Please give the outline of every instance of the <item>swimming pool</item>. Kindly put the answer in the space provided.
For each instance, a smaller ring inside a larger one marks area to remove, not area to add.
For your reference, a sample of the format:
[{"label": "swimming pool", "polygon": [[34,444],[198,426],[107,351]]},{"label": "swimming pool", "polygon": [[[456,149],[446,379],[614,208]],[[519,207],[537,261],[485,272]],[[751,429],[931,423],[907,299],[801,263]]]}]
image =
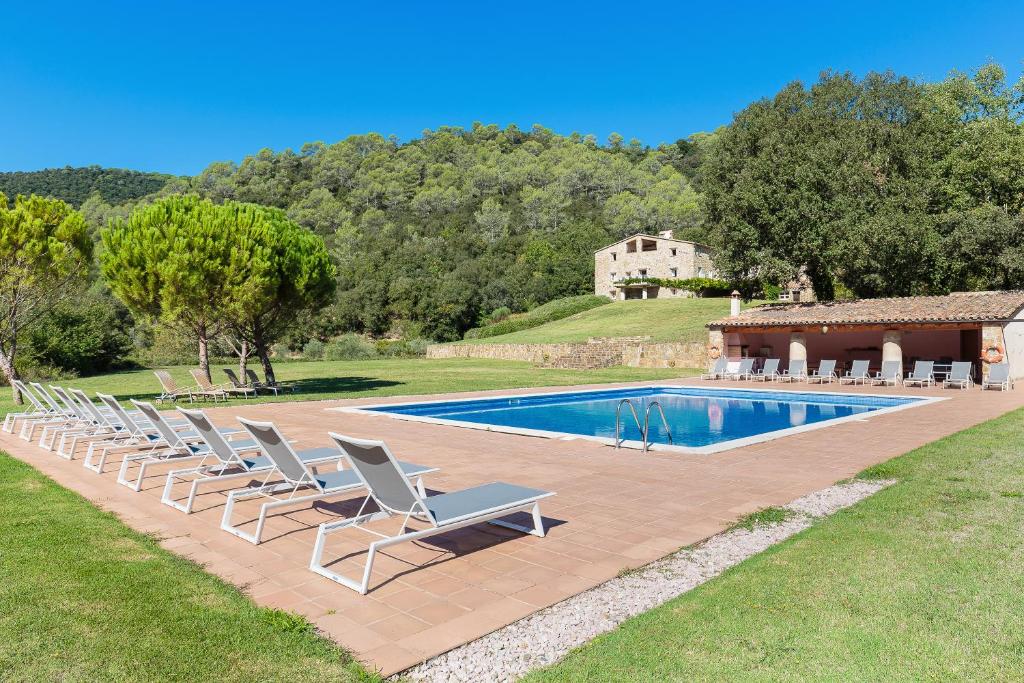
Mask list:
[{"label": "swimming pool", "polygon": [[[613,444],[615,439],[615,413],[622,399],[630,399],[642,423],[648,406],[655,400],[661,405],[669,428],[667,432],[656,408],[651,411],[649,440],[654,450],[679,450],[687,452],[710,453],[875,414],[903,409],[939,399],[908,396],[849,394],[781,390],[725,389],[685,386],[651,386],[407,403],[338,409],[345,412],[382,414],[401,419],[555,438],[582,438]],[[621,423],[625,447],[640,448],[642,435],[629,409],[623,405]]]}]

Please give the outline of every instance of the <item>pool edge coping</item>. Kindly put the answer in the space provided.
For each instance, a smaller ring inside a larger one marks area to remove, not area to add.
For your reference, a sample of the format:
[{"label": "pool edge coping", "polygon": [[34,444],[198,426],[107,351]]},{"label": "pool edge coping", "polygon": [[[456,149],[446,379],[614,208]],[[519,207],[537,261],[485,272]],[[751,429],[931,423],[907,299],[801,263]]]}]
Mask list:
[{"label": "pool edge coping", "polygon": [[[641,385],[606,386],[599,388],[566,391],[567,387],[557,387],[561,390],[514,394],[504,394],[456,399],[431,399],[420,401],[404,401],[353,406],[341,406],[325,409],[332,412],[383,416],[391,419],[472,429],[476,430],[566,441],[583,440],[615,447],[614,438],[506,426],[388,412],[385,408],[403,405],[425,405],[487,399],[495,400],[547,396],[563,393],[583,394],[604,392],[619,389],[683,389],[699,387],[691,384],[645,384]],[[836,396],[856,396],[882,398],[913,399],[909,403],[881,408],[865,413],[855,414],[777,430],[703,446],[681,446],[666,444],[648,444],[648,450],[663,453],[677,453],[691,455],[709,455],[766,442],[851,421],[866,422],[872,416],[886,414],[948,400],[952,397],[870,393],[844,394],[830,391],[810,392],[791,389],[773,389],[772,392],[793,394],[820,393]],[[642,443],[634,440],[620,442],[620,446],[633,450],[642,451]],[[727,391],[764,392],[764,388],[728,387]],[[700,387],[712,391],[727,390],[723,387]]]}]

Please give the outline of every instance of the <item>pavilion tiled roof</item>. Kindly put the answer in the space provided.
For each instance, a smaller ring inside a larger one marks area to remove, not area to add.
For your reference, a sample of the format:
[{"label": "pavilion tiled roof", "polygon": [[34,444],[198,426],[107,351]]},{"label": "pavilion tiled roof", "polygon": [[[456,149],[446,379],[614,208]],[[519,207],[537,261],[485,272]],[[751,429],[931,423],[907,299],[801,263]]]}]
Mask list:
[{"label": "pavilion tiled roof", "polygon": [[855,324],[938,323],[989,322],[1011,319],[1024,307],[1024,291],[985,291],[956,293],[948,295],[849,300],[823,303],[791,304],[773,304],[747,309],[735,317],[725,318],[708,323],[708,328],[735,327],[762,327]]}]

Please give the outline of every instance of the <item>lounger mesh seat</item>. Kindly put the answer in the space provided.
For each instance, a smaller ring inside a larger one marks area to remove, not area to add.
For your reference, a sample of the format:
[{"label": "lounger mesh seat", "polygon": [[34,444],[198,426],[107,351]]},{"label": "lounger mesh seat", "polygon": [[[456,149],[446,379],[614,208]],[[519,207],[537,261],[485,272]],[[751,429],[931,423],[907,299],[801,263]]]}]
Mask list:
[{"label": "lounger mesh seat", "polygon": [[[328,460],[332,460],[336,461],[340,459],[340,455],[336,448],[326,447],[319,447],[297,451],[296,454],[303,463],[322,462]],[[241,458],[245,465],[251,470],[264,470],[268,468],[272,468],[274,464],[268,457],[261,455],[253,457],[251,456]],[[253,440],[247,441],[258,448],[259,444]]]},{"label": "lounger mesh seat", "polygon": [[480,510],[495,507],[512,506],[547,495],[547,491],[501,482],[494,482],[449,493],[427,497],[424,501],[427,509],[437,524],[444,524],[472,516]]}]

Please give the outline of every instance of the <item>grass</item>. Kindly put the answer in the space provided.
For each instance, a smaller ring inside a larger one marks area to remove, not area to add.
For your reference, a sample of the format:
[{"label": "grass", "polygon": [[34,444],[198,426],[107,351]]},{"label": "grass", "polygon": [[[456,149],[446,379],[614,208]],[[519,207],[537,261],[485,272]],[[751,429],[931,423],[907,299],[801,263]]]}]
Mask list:
[{"label": "grass", "polygon": [[548,343],[583,342],[592,337],[650,336],[654,342],[706,342],[707,336],[706,323],[729,315],[730,302],[728,298],[676,298],[620,301],[588,310],[544,325],[508,334],[480,339],[462,341],[456,343]]},{"label": "grass", "polygon": [[531,328],[576,314],[594,308],[610,304],[611,300],[607,297],[595,295],[581,295],[553,300],[524,313],[512,315],[505,319],[495,323],[471,330],[467,333],[466,338],[483,338],[501,335]]},{"label": "grass", "polygon": [[0,452],[0,670],[0,681],[73,681],[210,680],[377,681],[332,642],[318,636],[308,622],[294,615],[255,606],[246,596],[189,561],[162,549],[153,538],[134,532],[110,514],[100,511],[79,495],[62,488],[27,465]]},{"label": "grass", "polygon": [[[480,390],[662,379],[682,376],[691,371],[679,369],[659,369],[619,367],[586,371],[537,368],[530,363],[474,359],[378,359],[362,361],[319,361],[279,363],[274,367],[279,381],[295,384],[299,391],[282,393],[276,400],[288,401],[441,393]],[[59,384],[80,388],[91,396],[96,392],[111,393],[120,398],[154,399],[159,393],[159,385],[151,370],[134,370],[71,380]],[[192,385],[187,366],[169,368],[181,387]],[[15,407],[8,389],[0,392],[0,416]],[[218,382],[224,375],[218,366],[212,372]],[[259,401],[275,400],[272,396],[261,395]],[[246,399],[231,399],[234,404],[244,403]]]},{"label": "grass", "polygon": [[563,662],[527,677],[527,681],[808,680],[1018,680],[1024,677],[1024,637],[1020,628],[1024,605],[1024,505],[1017,494],[1024,490],[1024,409],[928,445],[864,472],[863,477],[899,479],[895,485],[745,562],[699,588],[637,618],[571,653]]},{"label": "grass", "polygon": [[795,515],[794,512],[785,508],[774,506],[770,506],[750,513],[742,517],[733,524],[729,529],[744,529],[749,531],[757,527],[783,523]]}]

